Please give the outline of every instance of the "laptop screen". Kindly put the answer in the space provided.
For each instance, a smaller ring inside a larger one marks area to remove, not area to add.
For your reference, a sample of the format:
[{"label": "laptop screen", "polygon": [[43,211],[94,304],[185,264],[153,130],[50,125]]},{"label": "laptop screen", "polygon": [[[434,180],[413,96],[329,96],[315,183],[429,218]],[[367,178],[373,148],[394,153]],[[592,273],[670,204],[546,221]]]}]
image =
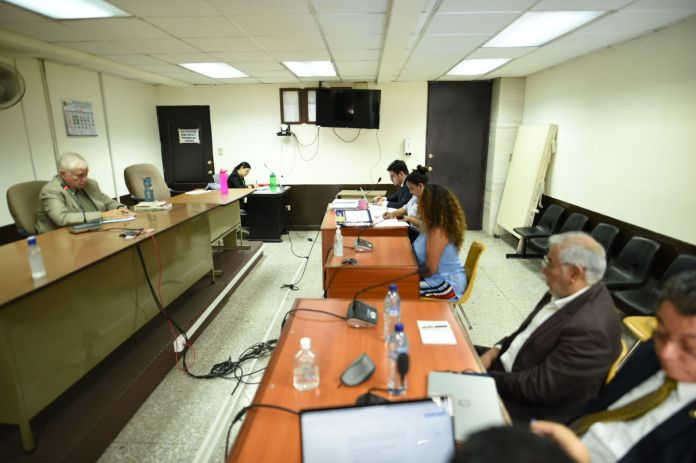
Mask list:
[{"label": "laptop screen", "polygon": [[454,454],[454,444],[453,423],[451,415],[430,399],[416,401],[398,402],[380,405],[313,410],[302,411],[300,416],[303,462],[307,463],[376,462],[421,462],[426,461],[430,463],[449,462]]}]

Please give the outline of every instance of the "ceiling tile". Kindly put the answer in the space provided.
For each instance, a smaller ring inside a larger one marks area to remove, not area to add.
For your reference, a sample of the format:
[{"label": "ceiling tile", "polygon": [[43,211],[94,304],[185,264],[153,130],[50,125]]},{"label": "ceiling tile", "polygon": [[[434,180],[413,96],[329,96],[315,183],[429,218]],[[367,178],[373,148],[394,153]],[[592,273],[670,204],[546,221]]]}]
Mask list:
[{"label": "ceiling tile", "polygon": [[293,36],[259,36],[255,37],[256,40],[262,48],[270,52],[281,51],[299,51],[323,47],[323,42],[319,36],[295,35]]},{"label": "ceiling tile", "polygon": [[98,40],[99,38],[92,35],[69,27],[54,21],[42,21],[38,22],[27,22],[4,24],[0,26],[4,29],[30,37],[49,42],[87,41],[92,40]]},{"label": "ceiling tile", "polygon": [[211,52],[210,55],[224,62],[256,62],[254,63],[263,62],[275,62],[275,59],[271,56],[264,52],[249,52],[236,51],[232,52]]},{"label": "ceiling tile", "polygon": [[242,51],[259,51],[259,46],[250,39],[246,37],[228,37],[226,38],[191,38],[185,39],[186,42],[205,52],[219,52]]},{"label": "ceiling tile", "polygon": [[194,53],[198,51],[193,47],[180,40],[172,38],[167,39],[151,39],[127,40],[113,41],[115,43],[131,49],[137,52],[147,54],[181,53],[185,53],[190,52]]},{"label": "ceiling tile", "polygon": [[517,13],[489,13],[485,14],[469,13],[451,13],[443,14],[439,13],[434,16],[425,33],[428,35],[445,34],[480,33],[497,33],[518,17]]},{"label": "ceiling tile", "polygon": [[164,38],[169,37],[169,35],[140,19],[136,18],[108,18],[104,19],[98,19],[76,20],[64,21],[63,23],[73,28],[93,35],[99,38],[107,40],[132,39],[141,39]]},{"label": "ceiling tile", "polygon": [[177,16],[182,17],[205,16],[216,15],[220,13],[205,0],[109,0],[109,2],[136,16],[149,17]]},{"label": "ceiling tile", "polygon": [[230,84],[258,84],[259,82],[256,78],[250,77],[246,78],[224,78],[216,79],[220,82]]},{"label": "ceiling tile", "polygon": [[437,12],[520,12],[524,11],[538,1],[536,0],[444,0]]},{"label": "ceiling tile", "polygon": [[696,10],[696,1],[692,0],[639,0],[627,6],[627,9],[687,9]]},{"label": "ceiling tile", "polygon": [[457,35],[429,35],[423,36],[417,46],[418,49],[428,50],[443,49],[455,49],[470,50],[479,47],[487,41],[493,35],[489,34],[459,34]]},{"label": "ceiling tile", "polygon": [[325,38],[329,45],[330,49],[343,49],[347,50],[356,49],[367,49],[380,50],[382,47],[384,36],[380,35],[326,35]]},{"label": "ceiling tile", "polygon": [[155,64],[149,65],[143,64],[145,65],[138,65],[137,67],[146,71],[156,73],[176,73],[181,72],[183,68],[174,64]]},{"label": "ceiling tile", "polygon": [[262,83],[273,84],[294,83],[299,82],[297,78],[290,79],[290,80],[282,78],[269,77],[269,78],[262,77],[260,78],[256,78]]},{"label": "ceiling tile", "polygon": [[245,35],[234,24],[227,19],[221,16],[215,16],[213,17],[181,17],[149,18],[148,22],[173,35],[182,38],[199,38],[222,37],[240,37]]},{"label": "ceiling tile", "polygon": [[133,55],[134,50],[111,42],[103,41],[94,41],[92,42],[59,42],[56,44],[69,48],[96,55]]},{"label": "ceiling tile", "polygon": [[308,14],[309,10],[307,5],[306,0],[209,0],[209,2],[224,14],[233,15],[253,15],[284,14]]},{"label": "ceiling tile", "polygon": [[0,3],[0,24],[16,22],[31,22],[48,21],[48,19],[41,15],[33,13],[25,9],[17,7],[16,6],[4,3]]},{"label": "ceiling tile", "polygon": [[347,75],[371,75],[376,73],[378,68],[378,62],[374,61],[337,61],[336,63],[337,70],[342,76]]},{"label": "ceiling tile", "polygon": [[693,11],[687,10],[621,10],[601,18],[585,27],[579,30],[585,32],[631,32],[638,33],[650,31],[656,29],[693,14]]},{"label": "ceiling tile", "polygon": [[353,0],[349,1],[343,0],[310,0],[317,14],[336,13],[387,13],[389,9],[390,0]]},{"label": "ceiling tile", "polygon": [[321,61],[330,59],[328,52],[324,50],[297,50],[295,51],[277,51],[269,52],[273,57],[279,61]]},{"label": "ceiling tile", "polygon": [[635,0],[542,0],[530,10],[541,11],[554,11],[577,10],[616,10],[621,8]]},{"label": "ceiling tile", "polygon": [[102,57],[108,59],[125,64],[132,65],[145,65],[164,64],[162,61],[151,56],[140,54],[133,55],[133,54],[127,55],[105,55]]},{"label": "ceiling tile", "polygon": [[232,65],[248,74],[258,71],[276,71],[287,70],[282,64],[275,62],[259,62],[255,63],[233,62],[227,61],[227,63]]},{"label": "ceiling tile", "polygon": [[340,34],[353,35],[371,34],[373,35],[384,34],[386,25],[386,14],[334,14],[332,15],[319,15],[319,21],[323,30],[325,35],[333,34],[340,35]]},{"label": "ceiling tile", "polygon": [[170,54],[154,54],[153,56],[158,59],[165,62],[174,64],[181,63],[212,62],[219,62],[219,60],[212,56],[208,54],[204,53],[172,53]]},{"label": "ceiling tile", "polygon": [[518,58],[534,51],[538,49],[538,47],[519,47],[515,48],[478,48],[466,57],[468,59],[486,59],[509,58]]},{"label": "ceiling tile", "polygon": [[297,34],[319,34],[319,30],[313,17],[308,14],[294,14],[290,15],[280,14],[274,14],[272,15],[263,15],[235,16],[231,18],[243,31],[252,36],[292,35]]},{"label": "ceiling tile", "polygon": [[378,60],[380,57],[381,51],[377,49],[371,50],[353,50],[349,49],[343,50],[337,49],[332,51],[332,55],[336,60],[355,61],[363,61]]},{"label": "ceiling tile", "polygon": [[293,73],[286,69],[282,70],[260,71],[253,72],[253,76],[256,78],[275,78],[289,80],[293,80],[297,77]]}]

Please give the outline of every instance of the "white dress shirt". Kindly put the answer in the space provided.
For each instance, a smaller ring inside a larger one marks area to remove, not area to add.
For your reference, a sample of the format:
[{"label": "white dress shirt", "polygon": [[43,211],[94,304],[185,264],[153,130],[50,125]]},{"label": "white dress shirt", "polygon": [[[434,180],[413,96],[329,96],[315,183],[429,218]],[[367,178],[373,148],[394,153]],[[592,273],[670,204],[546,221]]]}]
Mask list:
[{"label": "white dress shirt", "polygon": [[500,360],[506,372],[511,372],[517,355],[524,344],[539,326],[569,303],[589,290],[590,286],[587,286],[564,298],[558,299],[552,296],[551,301],[538,311],[527,327],[514,338],[505,352],[500,356]]},{"label": "white dress shirt", "polygon": [[406,204],[405,206],[406,208],[406,214],[409,216],[415,217],[417,214],[418,202],[418,198],[414,195],[412,195],[412,196]]},{"label": "white dress shirt", "polygon": [[[602,422],[593,424],[582,438],[590,453],[592,463],[605,462],[614,462],[621,458],[638,442],[651,431],[696,398],[696,383],[686,383],[678,382],[676,388],[664,402],[641,417],[630,421]],[[665,373],[661,370],[648,378],[639,385],[625,394],[610,406],[609,411],[626,404],[659,388],[664,382]]]}]

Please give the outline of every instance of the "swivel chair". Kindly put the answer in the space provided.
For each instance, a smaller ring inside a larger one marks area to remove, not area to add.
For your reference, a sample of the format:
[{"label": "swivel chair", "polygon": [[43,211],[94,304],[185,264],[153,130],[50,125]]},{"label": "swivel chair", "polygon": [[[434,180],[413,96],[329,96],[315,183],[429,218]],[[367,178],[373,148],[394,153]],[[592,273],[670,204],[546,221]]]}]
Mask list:
[{"label": "swivel chair", "polygon": [[19,234],[26,237],[37,234],[35,226],[37,213],[40,203],[39,197],[41,190],[48,182],[46,181],[30,181],[13,185],[6,191],[6,197],[10,213],[17,227]]},{"label": "swivel chair", "polygon": [[152,180],[152,186],[155,200],[161,201],[165,201],[171,198],[172,192],[169,188],[157,167],[151,164],[136,164],[124,168],[124,179],[128,190],[134,200],[139,201],[144,201],[144,192],[143,179],[149,176]]}]

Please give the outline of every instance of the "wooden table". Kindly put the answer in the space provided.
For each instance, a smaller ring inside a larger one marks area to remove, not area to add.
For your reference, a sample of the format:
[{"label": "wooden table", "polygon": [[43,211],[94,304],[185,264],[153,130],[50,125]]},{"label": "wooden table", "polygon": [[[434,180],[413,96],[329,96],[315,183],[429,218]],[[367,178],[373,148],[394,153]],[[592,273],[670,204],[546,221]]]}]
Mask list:
[{"label": "wooden table", "polygon": [[[289,318],[252,403],[278,405],[297,411],[304,409],[354,404],[357,397],[372,387],[386,387],[387,371],[387,349],[381,337],[382,323],[381,318],[376,328],[362,329],[349,328],[343,321],[326,315],[309,312],[297,312]],[[483,371],[468,336],[455,319],[447,303],[436,301],[402,301],[402,318],[410,346],[410,370],[407,377],[408,384],[407,393],[397,400],[417,399],[427,396],[427,374],[434,370],[468,370]],[[257,408],[248,411],[229,457],[228,462],[301,462],[299,420],[297,416],[283,411],[265,408]],[[299,392],[293,388],[293,357],[299,349],[299,339],[304,336],[310,336],[320,367],[320,386],[314,390]],[[448,320],[457,340],[457,345],[422,345],[415,320]],[[376,365],[376,371],[368,381],[356,387],[338,387],[340,374],[356,357],[366,352]],[[328,311],[343,315],[350,300],[333,299],[327,300],[297,299],[293,307]],[[373,306],[380,301],[368,300]]]},{"label": "wooden table", "polygon": [[[341,231],[344,237],[344,246],[352,246],[355,240],[346,237],[364,237],[370,240],[368,237],[381,236],[408,236],[408,226],[398,227],[379,227],[359,228],[343,227]],[[327,261],[329,251],[333,245],[334,236],[336,231],[335,214],[334,210],[327,210],[322,221],[320,229],[321,233],[322,251],[322,266]],[[322,281],[325,285],[326,280]],[[322,274],[324,274],[323,269],[322,267]]]},{"label": "wooden table", "polygon": [[[344,252],[342,257],[335,256],[331,248],[325,266],[324,288],[328,298],[344,297],[353,298],[356,293],[372,285],[385,283],[377,287],[370,289],[361,294],[359,298],[378,297],[383,297],[387,290],[391,280],[403,278],[393,283],[398,285],[400,295],[402,299],[415,299],[419,297],[419,277],[417,273],[418,267],[409,239],[403,236],[370,237],[373,247],[372,252],[356,252],[352,247],[355,241],[350,238],[344,238]],[[341,264],[344,259],[352,258],[356,260],[358,264]]]},{"label": "wooden table", "polygon": [[336,196],[337,198],[342,199],[362,199],[363,195],[370,201],[377,197],[381,197],[386,196],[386,190],[369,190],[365,191],[357,190],[340,190]]},{"label": "wooden table", "polygon": [[[65,227],[38,236],[37,240],[42,249],[47,273],[44,279],[37,281],[32,279],[28,263],[26,240],[18,241],[0,247],[0,259],[3,263],[0,278],[0,412],[0,423],[19,425],[25,450],[33,449],[34,443],[29,420],[77,381],[158,313],[146,282],[137,251],[142,252],[151,279],[155,285],[161,276],[161,292],[165,306],[190,287],[213,268],[207,213],[213,206],[204,204],[174,204],[170,211],[140,212],[136,220],[106,225],[103,231],[71,235]],[[122,228],[154,228],[155,244],[148,235],[125,241],[118,232],[107,230]]]}]

